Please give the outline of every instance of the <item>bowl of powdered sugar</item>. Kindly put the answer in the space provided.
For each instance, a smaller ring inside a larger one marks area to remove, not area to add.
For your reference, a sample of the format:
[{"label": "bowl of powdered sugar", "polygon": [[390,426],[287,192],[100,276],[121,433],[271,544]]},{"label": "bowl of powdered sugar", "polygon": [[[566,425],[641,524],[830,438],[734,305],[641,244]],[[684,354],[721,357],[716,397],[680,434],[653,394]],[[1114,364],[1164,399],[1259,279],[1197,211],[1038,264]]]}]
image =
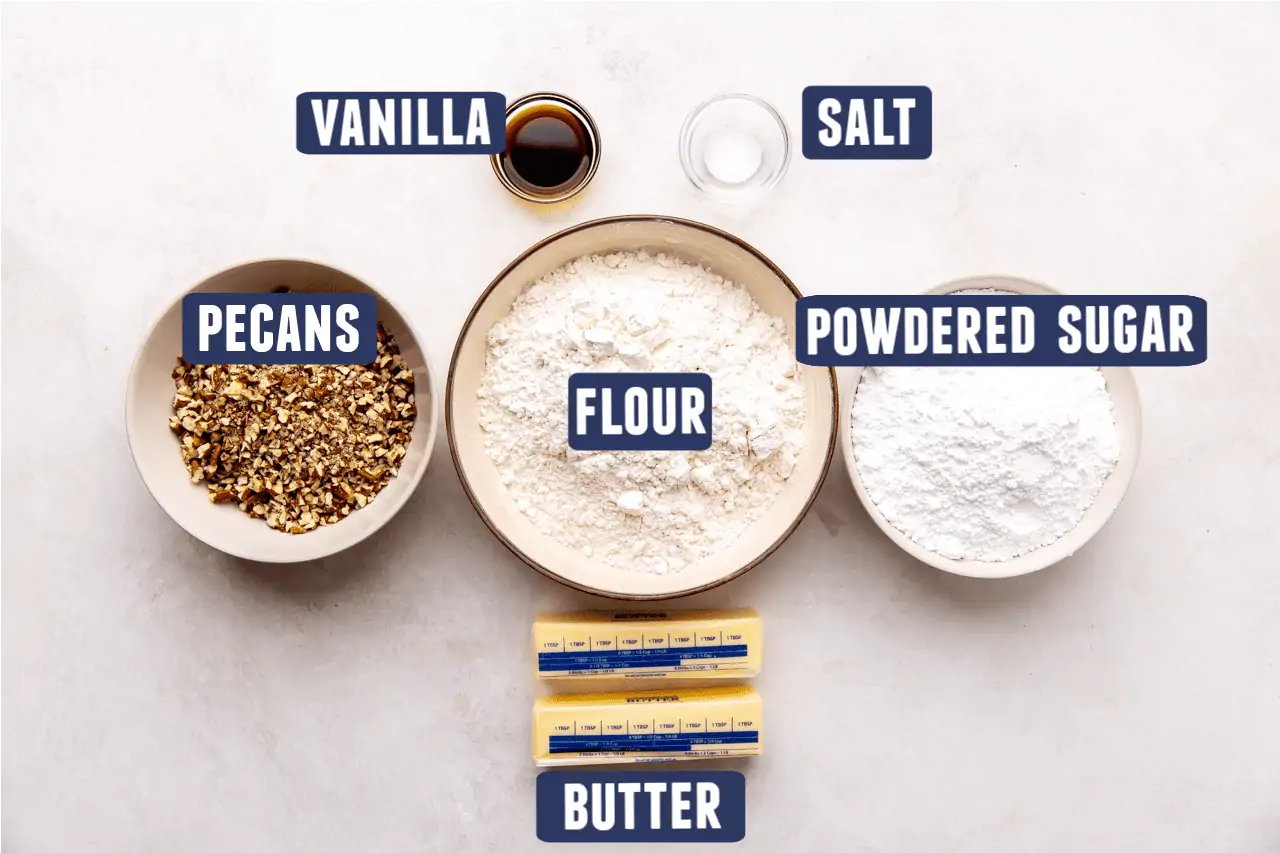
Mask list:
[{"label": "bowl of powdered sugar", "polygon": [[[775,265],[740,239],[700,223],[650,216],[624,216],[580,224],[536,244],[505,269],[478,300],[459,337],[446,387],[446,426],[455,466],[470,500],[495,535],[524,562],[555,579],[591,593],[617,598],[656,599],[690,594],[723,583],[756,565],[781,545],[803,518],[822,484],[837,440],[835,372],[796,363],[794,345],[796,288]],[[568,379],[577,372],[709,373],[713,382],[711,447],[700,451],[576,451],[568,447]]]},{"label": "bowl of powdered sugar", "polygon": [[[857,370],[850,378],[850,404],[841,419],[842,446],[853,487],[874,521],[893,541],[922,562],[956,574],[991,578],[1021,575],[1047,567],[1076,552],[1101,529],[1119,505],[1136,468],[1142,429],[1139,395],[1131,370],[1121,367],[876,367]],[[994,293],[1049,294],[1057,292],[1034,282],[1002,276],[967,279],[938,287],[932,293]]]}]

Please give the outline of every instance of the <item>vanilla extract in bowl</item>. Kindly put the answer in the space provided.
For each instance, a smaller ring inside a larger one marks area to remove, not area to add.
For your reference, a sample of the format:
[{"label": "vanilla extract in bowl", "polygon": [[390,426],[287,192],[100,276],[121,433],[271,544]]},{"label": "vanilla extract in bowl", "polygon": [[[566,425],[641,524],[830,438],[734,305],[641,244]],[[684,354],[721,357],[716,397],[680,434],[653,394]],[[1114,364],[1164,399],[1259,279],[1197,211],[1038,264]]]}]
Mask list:
[{"label": "vanilla extract in bowl", "polygon": [[539,93],[521,98],[509,107],[506,114],[506,148],[492,159],[495,173],[510,192],[527,201],[544,204],[559,202],[574,196],[588,184],[598,167],[600,151],[598,132],[589,114],[575,102],[561,95]]},{"label": "vanilla extract in bowl", "polygon": [[550,105],[543,109],[531,110],[508,126],[506,134],[507,144],[503,159],[504,170],[513,181],[533,193],[553,193],[582,178],[589,166],[595,152],[581,122],[568,111]]}]

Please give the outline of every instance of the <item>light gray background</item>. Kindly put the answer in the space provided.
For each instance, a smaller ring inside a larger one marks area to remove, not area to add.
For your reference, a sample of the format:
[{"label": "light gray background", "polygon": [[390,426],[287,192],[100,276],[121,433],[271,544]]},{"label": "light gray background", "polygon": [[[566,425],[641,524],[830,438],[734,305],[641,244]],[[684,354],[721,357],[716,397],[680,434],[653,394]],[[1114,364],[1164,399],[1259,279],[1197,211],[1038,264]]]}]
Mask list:
[{"label": "light gray background", "polygon": [[[1280,850],[1280,592],[1276,319],[1280,311],[1280,66],[1278,6],[611,6],[571,7],[91,6],[3,8],[3,715],[4,851],[534,851],[528,626],[536,609],[602,604],[536,576],[497,544],[463,497],[442,439],[416,498],[368,544],[321,564],[272,569],[229,560],[188,538],[151,502],[130,461],[121,418],[127,368],[150,322],[184,288],[225,265],[271,255],[333,262],[385,290],[422,331],[439,376],[472,301],[506,261],[559,226],[603,215],[655,211],[706,220],[753,241],[810,293],[914,293],[959,275],[1009,271],[1077,292],[1196,293],[1210,302],[1211,359],[1203,367],[1138,371],[1147,421],[1142,461],[1126,501],[1105,530],[1076,558],[1038,576],[998,583],[947,577],[903,556],[869,523],[837,459],[817,507],[779,554],[737,582],[689,603],[757,606],[767,622],[768,755],[749,765],[749,850],[1265,853]],[[294,97],[303,90],[494,89],[513,96],[541,87],[568,91],[592,109],[604,134],[604,166],[582,204],[543,220],[508,200],[482,158],[308,158],[294,152]],[[925,163],[794,163],[787,179],[760,207],[734,212],[699,198],[680,174],[674,142],[686,110],[716,90],[745,90],[772,100],[798,134],[801,87],[817,83],[929,84],[935,93],[935,155]]]}]

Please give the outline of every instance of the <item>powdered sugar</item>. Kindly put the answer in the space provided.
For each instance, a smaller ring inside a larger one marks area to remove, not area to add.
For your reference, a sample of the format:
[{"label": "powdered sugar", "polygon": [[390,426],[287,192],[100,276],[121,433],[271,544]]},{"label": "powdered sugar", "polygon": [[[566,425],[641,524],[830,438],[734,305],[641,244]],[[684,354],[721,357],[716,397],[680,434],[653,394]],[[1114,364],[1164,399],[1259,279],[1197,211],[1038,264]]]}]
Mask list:
[{"label": "powdered sugar", "polygon": [[1076,526],[1114,468],[1119,457],[1119,437],[1103,375],[1095,368],[969,367],[894,367],[865,369],[852,406],[852,433],[858,473],[871,499],[888,521],[921,546],[947,557],[991,562],[1007,560],[1051,543]]},{"label": "powdered sugar", "polygon": [[[666,255],[640,252],[582,257],[554,271],[519,295],[508,316],[491,328],[485,374],[478,392],[480,424],[486,433],[486,449],[508,491],[526,517],[547,535],[617,568],[662,573],[682,569],[736,538],[765,512],[781,492],[804,445],[805,403],[797,366],[783,320],[762,313],[746,289],[707,270]],[[698,452],[575,452],[567,447],[567,381],[572,372],[631,370],[709,373],[713,383],[712,448]]]}]

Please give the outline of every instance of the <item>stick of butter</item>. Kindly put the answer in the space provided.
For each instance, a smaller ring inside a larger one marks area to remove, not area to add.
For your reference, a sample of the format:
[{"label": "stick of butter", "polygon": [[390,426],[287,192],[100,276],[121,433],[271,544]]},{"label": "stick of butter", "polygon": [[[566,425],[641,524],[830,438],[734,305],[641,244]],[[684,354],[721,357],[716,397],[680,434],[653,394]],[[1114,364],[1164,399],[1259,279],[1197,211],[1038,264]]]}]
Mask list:
[{"label": "stick of butter", "polygon": [[541,697],[535,704],[533,716],[533,759],[538,766],[576,764],[629,763],[721,757],[757,756],[761,754],[762,703],[759,694],[749,686],[725,686],[622,693],[566,694]]},{"label": "stick of butter", "polygon": [[539,614],[533,626],[534,667],[538,679],[583,678],[744,678],[757,676],[761,665],[763,635],[761,619],[751,608],[725,611],[603,611]]}]

